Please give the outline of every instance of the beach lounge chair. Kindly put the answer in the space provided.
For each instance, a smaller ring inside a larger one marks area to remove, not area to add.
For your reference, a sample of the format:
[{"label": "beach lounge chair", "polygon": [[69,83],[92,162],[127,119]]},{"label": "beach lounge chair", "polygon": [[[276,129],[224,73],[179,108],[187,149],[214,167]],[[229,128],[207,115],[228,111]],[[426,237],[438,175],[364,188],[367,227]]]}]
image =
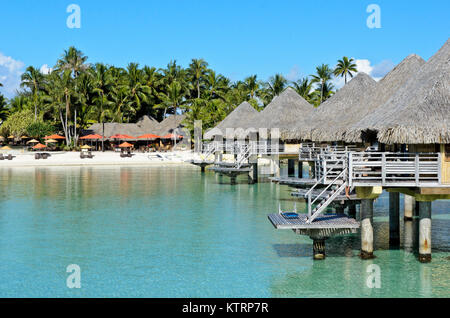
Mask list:
[{"label": "beach lounge chair", "polygon": [[47,153],[42,153],[41,157],[43,158],[41,159],[46,159],[51,155]]},{"label": "beach lounge chair", "polygon": [[36,153],[35,155],[35,159],[37,160],[41,159],[41,154],[40,153]]},{"label": "beach lounge chair", "polygon": [[87,159],[88,158],[92,159],[94,157],[91,151],[88,151],[87,155]]},{"label": "beach lounge chair", "polygon": [[8,154],[7,158],[8,160],[12,160],[13,158],[12,154]]},{"label": "beach lounge chair", "polygon": [[80,152],[80,158],[83,159],[85,158],[84,152]]},{"label": "beach lounge chair", "polygon": [[5,158],[4,159],[3,154],[0,154],[0,160],[4,160]]}]

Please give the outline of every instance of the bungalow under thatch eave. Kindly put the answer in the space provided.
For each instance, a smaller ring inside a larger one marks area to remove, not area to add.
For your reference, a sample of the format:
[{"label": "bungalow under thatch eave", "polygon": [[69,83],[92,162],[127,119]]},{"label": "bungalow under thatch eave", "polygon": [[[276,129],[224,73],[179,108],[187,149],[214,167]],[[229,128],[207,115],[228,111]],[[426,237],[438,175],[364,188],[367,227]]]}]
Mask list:
[{"label": "bungalow under thatch eave", "polygon": [[390,144],[419,144],[450,143],[450,40],[447,40],[443,47],[425,63],[413,77],[397,90],[395,94],[386,102],[372,113],[359,122],[352,128],[360,131],[369,130],[376,131],[379,142]]}]

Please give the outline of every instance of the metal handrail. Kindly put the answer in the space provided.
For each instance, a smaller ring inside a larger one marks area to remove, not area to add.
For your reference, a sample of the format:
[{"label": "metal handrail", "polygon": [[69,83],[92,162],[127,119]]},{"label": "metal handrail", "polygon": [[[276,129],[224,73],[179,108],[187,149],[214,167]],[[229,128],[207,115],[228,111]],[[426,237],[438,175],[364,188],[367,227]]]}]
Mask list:
[{"label": "metal handrail", "polygon": [[347,171],[347,168],[345,168],[332,182],[311,202],[311,193],[308,194],[308,220],[311,216],[311,208],[314,203],[333,185],[334,185],[337,180]]}]

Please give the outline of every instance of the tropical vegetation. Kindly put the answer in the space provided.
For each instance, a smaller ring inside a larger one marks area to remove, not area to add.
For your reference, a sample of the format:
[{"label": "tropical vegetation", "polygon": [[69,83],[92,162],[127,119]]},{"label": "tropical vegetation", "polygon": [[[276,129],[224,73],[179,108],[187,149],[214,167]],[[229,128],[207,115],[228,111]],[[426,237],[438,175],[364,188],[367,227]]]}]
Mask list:
[{"label": "tropical vegetation", "polygon": [[294,89],[309,102],[317,107],[334,93],[333,76],[352,77],[357,68],[352,59],[342,58],[334,70],[325,64],[317,67],[316,73],[291,83],[281,74],[276,74],[265,81],[258,79],[257,75],[250,75],[243,80],[234,82],[210,68],[208,63],[203,59],[193,59],[186,69],[174,61],[170,61],[166,67],[158,69],[150,66],[141,66],[137,63],[130,63],[124,68],[99,63],[89,64],[87,55],[74,47],[70,47],[60,57],[48,74],[42,74],[38,68],[29,66],[21,77],[21,88],[9,101],[0,95],[0,135],[6,136],[11,134],[17,136],[24,134],[37,138],[56,132],[63,134],[68,146],[75,146],[78,142],[81,131],[94,123],[117,122],[122,123],[135,122],[144,115],[151,116],[160,121],[170,114],[186,114],[185,125],[193,131],[194,120],[202,120],[204,129],[215,126],[243,101],[247,101],[256,109],[261,110],[276,96],[289,86]]}]

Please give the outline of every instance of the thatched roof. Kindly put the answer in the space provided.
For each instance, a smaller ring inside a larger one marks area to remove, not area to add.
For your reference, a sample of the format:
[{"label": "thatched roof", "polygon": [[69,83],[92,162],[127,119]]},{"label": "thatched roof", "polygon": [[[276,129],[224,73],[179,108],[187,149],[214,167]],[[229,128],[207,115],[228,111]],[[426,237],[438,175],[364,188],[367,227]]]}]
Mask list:
[{"label": "thatched roof", "polygon": [[183,121],[186,117],[186,115],[171,115],[163,120],[163,121],[159,123],[159,129],[157,134],[161,136],[163,136],[169,134],[175,133],[175,130],[177,130],[176,133],[177,134],[185,136],[184,129]]},{"label": "thatched roof", "polygon": [[364,98],[376,88],[376,82],[370,76],[364,73],[360,73],[317,108],[299,125],[292,130],[289,135],[293,139],[298,139],[318,141],[337,141],[342,139],[342,132],[353,119],[356,113],[360,112],[360,108],[364,108]]},{"label": "thatched roof", "polygon": [[443,47],[422,66],[414,76],[403,85],[382,105],[369,115],[351,127],[352,132],[370,130],[377,131],[378,140],[383,143],[390,144],[417,144],[450,143],[450,40],[447,40]]},{"label": "thatched roof", "polygon": [[303,122],[304,118],[308,116],[313,110],[313,106],[298,94],[295,90],[290,87],[283,91],[280,95],[275,97],[270,104],[265,107],[265,108],[256,118],[253,128],[257,129],[262,128],[272,129],[273,128],[278,128],[282,139],[289,139],[289,131],[294,127]]},{"label": "thatched roof", "polygon": [[[105,130],[104,131],[105,139],[116,134],[123,134],[130,135],[134,137],[137,137],[147,133],[157,133],[161,130],[160,123],[153,118],[148,116],[144,116],[136,123],[104,123]],[[92,134],[96,134],[103,135],[103,125],[100,123],[96,123],[91,126],[83,132],[83,135]]]},{"label": "thatched roof", "polygon": [[227,128],[231,128],[236,129],[241,128],[245,130],[251,127],[251,124],[254,120],[258,114],[258,111],[247,102],[243,102],[237,107],[223,120],[215,127],[204,134],[204,138],[210,139],[217,135],[225,136]]},{"label": "thatched roof", "polygon": [[361,134],[361,130],[357,125],[357,123],[373,112],[379,107],[389,100],[397,91],[398,89],[414,76],[425,63],[425,62],[419,55],[411,54],[401,62],[378,82],[375,89],[371,93],[367,95],[363,103],[360,104],[357,112],[352,113],[352,119],[344,130],[342,138],[348,142],[358,142],[362,141]]}]

